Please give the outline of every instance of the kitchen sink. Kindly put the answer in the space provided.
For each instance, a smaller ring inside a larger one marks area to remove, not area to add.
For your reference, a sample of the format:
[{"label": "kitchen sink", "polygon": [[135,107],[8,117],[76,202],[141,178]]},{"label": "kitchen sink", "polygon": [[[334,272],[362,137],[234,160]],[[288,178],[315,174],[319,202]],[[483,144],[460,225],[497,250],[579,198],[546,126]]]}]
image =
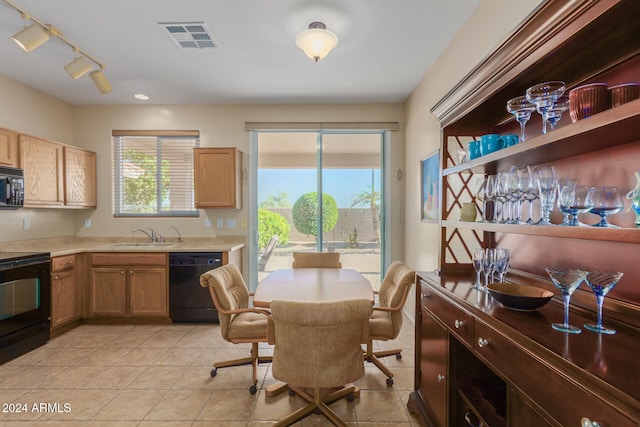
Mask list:
[{"label": "kitchen sink", "polygon": [[122,246],[131,247],[164,247],[173,246],[179,244],[176,242],[120,242],[109,245],[113,246],[124,247]]}]

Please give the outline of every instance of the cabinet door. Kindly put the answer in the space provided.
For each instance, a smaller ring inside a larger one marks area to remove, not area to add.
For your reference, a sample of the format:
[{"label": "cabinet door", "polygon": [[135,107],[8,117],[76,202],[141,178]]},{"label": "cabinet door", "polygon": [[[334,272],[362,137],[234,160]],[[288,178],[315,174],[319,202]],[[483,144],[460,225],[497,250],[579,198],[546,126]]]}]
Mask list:
[{"label": "cabinet door", "polygon": [[75,275],[75,270],[56,273],[52,273],[51,290],[51,329],[77,319],[78,314],[76,308],[76,301],[77,297]]},{"label": "cabinet door", "polygon": [[231,208],[240,209],[242,205],[240,172],[241,174],[241,152],[234,148],[196,148],[194,152],[194,180],[195,208]]},{"label": "cabinet door", "polygon": [[71,147],[64,147],[64,160],[65,178],[64,182],[65,192],[65,205],[83,207],[96,207],[96,153]]},{"label": "cabinet door", "polygon": [[507,420],[510,427],[539,427],[554,426],[537,412],[532,406],[527,403],[523,397],[518,394],[519,393],[510,387],[509,391]]},{"label": "cabinet door", "polygon": [[25,190],[25,206],[62,205],[64,201],[63,192],[63,145],[24,135],[20,135],[19,140],[21,165],[24,170]]},{"label": "cabinet door", "polygon": [[19,167],[18,150],[18,138],[17,133],[4,129],[0,129],[0,164],[15,167]]},{"label": "cabinet door", "polygon": [[422,307],[421,314],[421,329],[420,352],[421,356],[420,365],[420,387],[422,394],[426,400],[425,404],[429,410],[436,424],[443,427],[447,425],[447,399],[448,387],[447,370],[448,332],[436,322],[434,318]]},{"label": "cabinet door", "polygon": [[132,267],[127,270],[129,284],[130,302],[130,309],[129,311],[132,316],[168,316],[167,281],[166,268],[148,268]]},{"label": "cabinet door", "polygon": [[92,268],[91,273],[92,277],[91,284],[91,311],[93,316],[125,316],[127,313],[127,301],[126,292],[127,288],[125,268],[114,267],[112,268]]}]

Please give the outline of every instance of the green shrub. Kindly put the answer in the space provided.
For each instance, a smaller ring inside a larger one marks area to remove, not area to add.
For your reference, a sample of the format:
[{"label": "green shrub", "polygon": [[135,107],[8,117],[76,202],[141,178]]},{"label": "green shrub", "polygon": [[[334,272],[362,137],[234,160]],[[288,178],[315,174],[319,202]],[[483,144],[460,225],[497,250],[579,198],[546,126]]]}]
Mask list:
[{"label": "green shrub", "polygon": [[[318,224],[318,197],[316,191],[302,195],[295,203],[292,210],[293,223],[297,230],[303,234],[317,236]],[[333,230],[337,223],[338,217],[338,211],[337,204],[334,198],[328,194],[322,193],[322,210],[323,224],[322,231],[327,232]]]},{"label": "green shrub", "polygon": [[264,249],[273,235],[278,235],[279,237],[278,245],[284,245],[288,243],[290,235],[290,226],[285,217],[278,213],[260,208],[258,211],[258,229],[259,237],[258,244],[260,249]]}]

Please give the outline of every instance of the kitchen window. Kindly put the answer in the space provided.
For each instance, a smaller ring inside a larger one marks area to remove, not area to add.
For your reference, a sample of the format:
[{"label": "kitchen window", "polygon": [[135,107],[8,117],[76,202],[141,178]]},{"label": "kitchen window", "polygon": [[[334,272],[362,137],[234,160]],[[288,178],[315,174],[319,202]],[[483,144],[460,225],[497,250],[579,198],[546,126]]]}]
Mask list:
[{"label": "kitchen window", "polygon": [[193,148],[199,147],[199,131],[113,131],[113,214],[117,217],[125,217],[198,216],[198,210],[194,208],[193,167]]}]

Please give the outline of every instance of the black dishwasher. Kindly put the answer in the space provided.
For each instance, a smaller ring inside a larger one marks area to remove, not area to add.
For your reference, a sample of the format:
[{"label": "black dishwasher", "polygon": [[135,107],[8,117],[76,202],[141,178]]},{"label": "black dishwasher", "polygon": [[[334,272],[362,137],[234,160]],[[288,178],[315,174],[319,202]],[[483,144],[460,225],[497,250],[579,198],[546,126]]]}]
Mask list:
[{"label": "black dishwasher", "polygon": [[212,269],[222,266],[222,252],[175,252],[169,254],[169,300],[170,316],[173,322],[218,322],[218,315],[210,296],[209,289],[201,286],[199,281],[200,275]]}]

